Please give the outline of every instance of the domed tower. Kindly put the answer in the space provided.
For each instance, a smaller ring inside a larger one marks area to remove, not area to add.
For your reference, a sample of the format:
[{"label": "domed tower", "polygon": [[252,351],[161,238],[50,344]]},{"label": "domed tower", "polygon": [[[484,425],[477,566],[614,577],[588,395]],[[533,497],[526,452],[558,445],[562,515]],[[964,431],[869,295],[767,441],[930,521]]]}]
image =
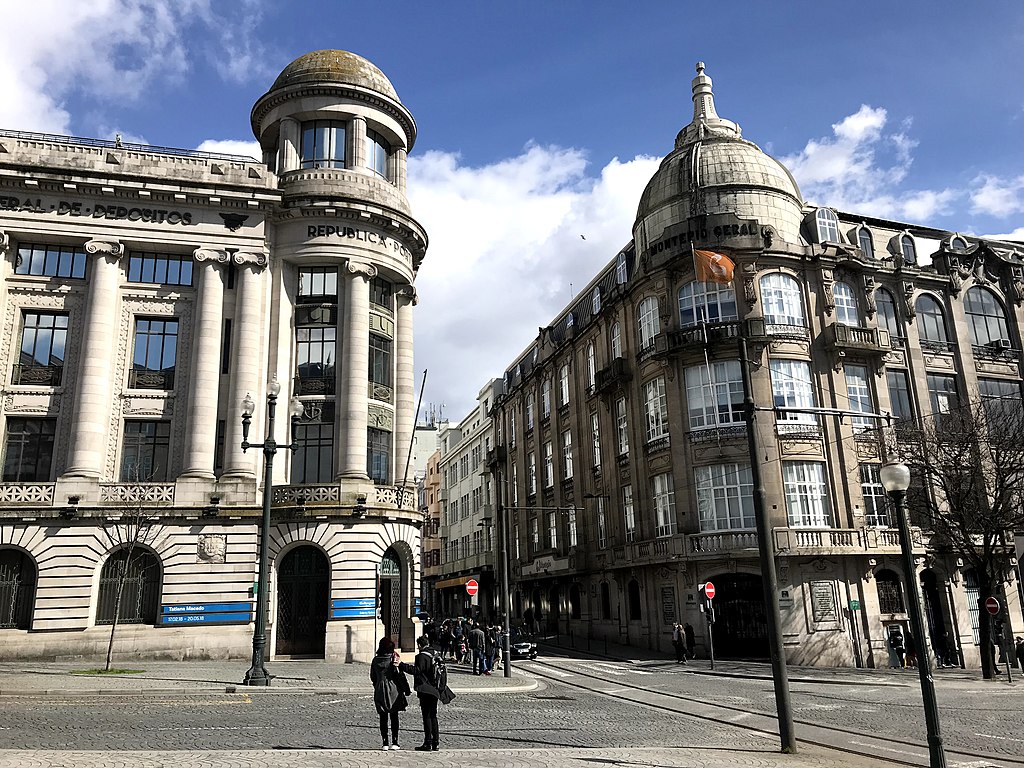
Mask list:
[{"label": "domed tower", "polygon": [[634,228],[634,236],[638,254],[663,253],[666,249],[688,258],[690,244],[743,247],[755,247],[765,240],[779,239],[794,244],[799,243],[803,201],[795,180],[786,168],[751,142],[742,138],[739,125],[717,116],[711,78],[705,74],[703,62],[697,62],[697,76],[692,80],[693,119],[676,137],[674,149],[664,159],[641,196]]},{"label": "domed tower", "polygon": [[323,50],[305,54],[289,64],[252,109],[251,124],[269,168],[277,174],[282,198],[271,229],[272,305],[280,309],[273,323],[270,365],[282,381],[294,380],[296,392],[306,407],[297,435],[303,447],[296,454],[288,480],[291,485],[340,483],[342,499],[370,497],[384,485],[395,490],[400,506],[411,480],[405,465],[414,428],[412,308],[416,300],[414,280],[428,243],[423,227],[412,217],[406,194],[406,161],[416,138],[416,122],[385,75],[368,60],[347,51]]}]

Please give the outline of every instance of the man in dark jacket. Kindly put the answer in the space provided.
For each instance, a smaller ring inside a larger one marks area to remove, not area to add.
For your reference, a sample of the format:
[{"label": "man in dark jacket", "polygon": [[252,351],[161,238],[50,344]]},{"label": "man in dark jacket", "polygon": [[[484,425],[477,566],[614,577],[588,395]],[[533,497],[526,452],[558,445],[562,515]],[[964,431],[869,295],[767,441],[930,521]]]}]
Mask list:
[{"label": "man in dark jacket", "polygon": [[473,655],[473,670],[475,675],[490,674],[487,664],[486,655],[486,637],[479,625],[475,625],[469,632],[468,639],[469,646]]},{"label": "man in dark jacket", "polygon": [[439,680],[434,680],[434,656],[438,651],[430,647],[429,637],[421,636],[417,640],[418,652],[412,665],[404,663],[400,665],[401,671],[413,674],[415,681],[414,689],[417,694],[423,719],[424,741],[421,746],[415,747],[416,751],[439,751],[439,729],[437,715],[438,702],[449,703],[455,694],[448,688],[446,674]]}]

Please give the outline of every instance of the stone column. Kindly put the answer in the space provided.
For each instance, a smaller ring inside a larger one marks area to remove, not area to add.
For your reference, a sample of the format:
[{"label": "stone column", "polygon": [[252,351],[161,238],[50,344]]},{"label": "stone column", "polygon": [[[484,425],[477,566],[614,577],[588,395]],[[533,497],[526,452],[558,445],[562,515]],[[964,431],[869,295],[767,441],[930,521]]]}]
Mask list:
[{"label": "stone column", "polygon": [[414,430],[415,412],[413,338],[413,307],[416,303],[415,287],[410,285],[396,293],[396,320],[395,343],[396,358],[395,373],[395,391],[394,448],[395,452],[394,481],[396,486],[411,487],[412,483],[412,467],[406,468],[410,458],[409,452]]},{"label": "stone column", "polygon": [[366,133],[367,131],[365,118],[361,116],[354,116],[350,124],[352,132],[352,153],[351,162],[348,164],[350,168],[366,172],[367,166]]},{"label": "stone column", "polygon": [[86,252],[95,256],[88,284],[88,302],[85,319],[77,390],[75,394],[76,410],[71,433],[69,459],[64,477],[79,477],[101,479],[108,444],[107,435],[113,401],[114,354],[120,333],[119,288],[121,274],[120,259],[124,252],[123,246],[117,241],[91,240],[85,244]]},{"label": "stone column", "polygon": [[369,363],[369,280],[376,276],[378,270],[372,265],[349,261],[341,273],[344,277],[345,295],[342,335],[342,364],[340,368],[340,387],[341,397],[336,411],[340,426],[338,455],[340,459],[338,478],[368,479],[367,470],[368,379]]},{"label": "stone column", "polygon": [[299,168],[300,160],[301,135],[299,122],[293,118],[287,117],[281,119],[279,128],[278,147],[278,156],[277,174],[295,170]]},{"label": "stone column", "polygon": [[250,440],[260,443],[263,439],[263,404],[266,398],[265,385],[260,376],[262,365],[262,342],[265,330],[263,309],[264,301],[264,270],[268,263],[267,255],[256,252],[237,252],[232,257],[238,271],[231,360],[234,369],[230,384],[226,410],[225,451],[225,476],[255,477],[254,465],[260,457],[260,452],[252,450],[244,454],[241,449],[241,402],[248,393],[258,405],[251,426],[257,432],[250,435]]},{"label": "stone column", "polygon": [[196,324],[193,336],[195,343],[192,360],[183,476],[213,479],[217,421],[220,367],[220,347],[222,342],[224,281],[220,265],[228,262],[230,256],[223,250],[198,248],[194,252],[194,258],[198,267],[199,277]]},{"label": "stone column", "polygon": [[396,148],[393,155],[394,171],[393,182],[399,191],[404,195],[407,190],[407,150],[403,148]]}]

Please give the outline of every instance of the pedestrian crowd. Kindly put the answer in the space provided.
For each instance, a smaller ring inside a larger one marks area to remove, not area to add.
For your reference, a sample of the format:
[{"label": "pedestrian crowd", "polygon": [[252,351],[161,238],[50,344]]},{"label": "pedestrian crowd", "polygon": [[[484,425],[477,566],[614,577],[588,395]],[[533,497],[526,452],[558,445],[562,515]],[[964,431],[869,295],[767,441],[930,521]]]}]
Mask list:
[{"label": "pedestrian crowd", "polygon": [[431,642],[442,654],[444,658],[457,664],[471,666],[475,675],[490,675],[493,670],[502,667],[502,629],[496,625],[490,625],[482,619],[460,617],[436,622],[428,617],[424,624],[424,632]]}]

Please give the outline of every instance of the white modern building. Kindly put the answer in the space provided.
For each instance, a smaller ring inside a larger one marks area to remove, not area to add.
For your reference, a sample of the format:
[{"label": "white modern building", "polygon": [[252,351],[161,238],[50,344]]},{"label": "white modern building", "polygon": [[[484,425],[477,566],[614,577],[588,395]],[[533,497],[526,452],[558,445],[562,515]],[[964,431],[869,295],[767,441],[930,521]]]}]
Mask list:
[{"label": "white modern building", "polygon": [[[386,76],[369,61],[345,51],[321,50],[289,63],[252,109],[251,123],[264,155],[259,159],[0,130],[0,266],[3,481],[0,491],[0,658],[91,656],[105,650],[118,572],[128,571],[115,654],[173,657],[248,656],[258,579],[257,550],[265,491],[270,504],[268,657],[370,658],[381,632],[412,648],[419,579],[419,519],[412,475],[405,472],[414,430],[413,325],[416,274],[427,248],[427,235],[413,216],[406,196],[406,158],[416,139],[416,123]],[[281,444],[269,478],[260,445],[268,438]],[[248,451],[243,449],[242,402],[253,402]],[[275,432],[268,435],[268,396],[279,387]]]}]

